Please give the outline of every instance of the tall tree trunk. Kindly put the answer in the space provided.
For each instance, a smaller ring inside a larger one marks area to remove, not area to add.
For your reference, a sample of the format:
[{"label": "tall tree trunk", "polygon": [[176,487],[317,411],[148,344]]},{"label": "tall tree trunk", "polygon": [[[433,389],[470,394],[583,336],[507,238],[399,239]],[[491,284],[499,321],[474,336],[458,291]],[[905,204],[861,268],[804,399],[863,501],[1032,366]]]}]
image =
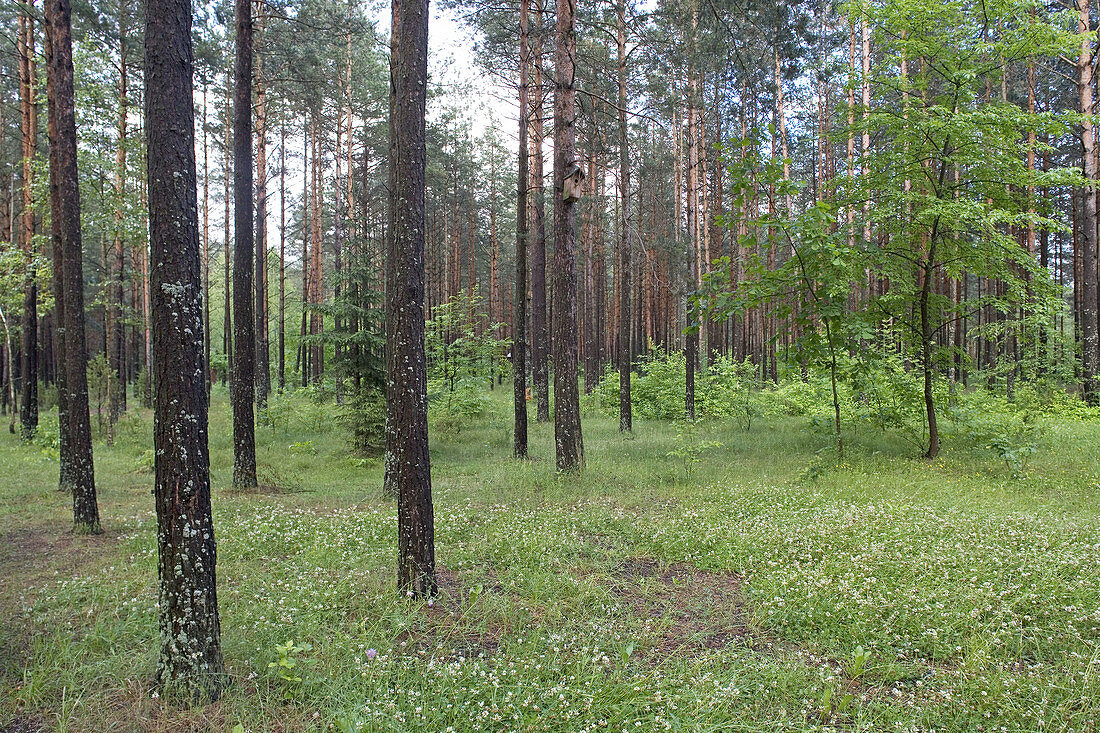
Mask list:
[{"label": "tall tree trunk", "polygon": [[118,7],[119,77],[119,112],[117,124],[118,138],[116,153],[114,232],[112,245],[113,265],[110,273],[111,285],[107,301],[108,316],[107,353],[109,369],[109,423],[112,427],[108,435],[109,441],[113,436],[113,428],[125,406],[126,379],[122,316],[125,293],[124,279],[125,249],[123,234],[125,222],[124,202],[127,158],[126,154],[128,109],[127,3],[122,2]]},{"label": "tall tree trunk", "polygon": [[514,413],[514,454],[516,458],[526,458],[528,454],[528,419],[526,401],[526,344],[527,254],[529,243],[529,227],[528,218],[529,190],[528,116],[530,52],[529,45],[529,0],[520,0],[520,31],[519,62],[520,66],[518,132],[518,163],[516,213],[516,262],[512,350]]},{"label": "tall tree trunk", "polygon": [[304,121],[303,138],[303,168],[302,219],[302,251],[301,264],[302,276],[301,299],[301,315],[299,336],[298,361],[300,368],[301,387],[307,387],[310,373],[310,349],[307,338],[307,323],[311,293],[310,278],[310,255],[312,207],[311,200],[311,175],[314,169],[310,161],[311,143],[313,124],[308,114],[303,117]]},{"label": "tall tree trunk", "polygon": [[576,50],[573,0],[557,0],[555,45],[554,146],[554,251],[553,290],[556,303],[552,313],[554,336],[554,419],[557,465],[559,471],[579,470],[583,462],[583,443],[580,420],[578,375],[577,278],[575,231],[575,199],[565,197],[563,188],[566,178],[580,169],[575,156],[575,64]]},{"label": "tall tree trunk", "polygon": [[543,142],[545,136],[543,123],[544,97],[542,66],[544,57],[541,39],[544,31],[543,0],[535,0],[535,22],[537,27],[532,46],[534,76],[531,132],[533,145],[531,161],[531,226],[534,230],[530,253],[531,299],[531,343],[532,377],[536,402],[536,420],[540,423],[549,421],[549,382],[546,275],[546,237],[544,201]]},{"label": "tall tree trunk", "polygon": [[231,103],[232,97],[232,81],[227,73],[226,80],[225,119],[223,156],[224,176],[223,260],[224,280],[223,352],[227,358],[227,368],[222,374],[223,386],[232,373],[235,362],[233,350],[231,256],[231,204],[233,197],[231,186],[231,155],[232,145],[231,141],[232,119]]},{"label": "tall tree trunk", "polygon": [[211,333],[210,273],[209,208],[209,177],[207,101],[208,97],[207,83],[204,79],[203,88],[202,121],[203,143],[203,206],[202,257],[203,279],[204,337],[204,366],[206,389],[208,397],[212,386],[211,361],[212,338]]},{"label": "tall tree trunk", "polygon": [[59,209],[53,212],[61,227],[65,332],[64,336],[70,460],[75,529],[79,532],[101,533],[94,475],[88,402],[87,365],[84,312],[80,192],[77,165],[77,144],[71,28],[71,7],[68,0],[46,0],[47,43],[51,51],[47,72],[52,79],[49,113],[55,117],[56,137],[52,139],[56,152]]},{"label": "tall tree trunk", "polygon": [[208,400],[204,370],[203,300],[199,250],[195,162],[190,0],[151,0],[146,15],[146,119],[151,252],[155,398],[154,415],[155,487],[158,530],[159,624],[161,640],[157,677],[159,687],[197,702],[218,698],[227,681],[221,647],[215,567],[216,547],[211,510],[208,438]]},{"label": "tall tree trunk", "polygon": [[[35,98],[34,21],[21,11],[18,16],[18,37],[21,117],[23,190],[22,243],[25,270],[22,333],[22,359],[20,372],[22,391],[20,418],[23,439],[29,441],[34,437],[38,424],[38,347],[37,286],[34,239],[34,160],[37,144],[37,103]],[[33,9],[33,0],[29,5]],[[12,407],[14,417],[14,400]]]},{"label": "tall tree trunk", "polygon": [[[1081,336],[1084,395],[1090,404],[1097,404],[1100,400],[1097,377],[1100,366],[1100,340],[1098,336],[1097,269],[1097,198],[1094,189],[1086,187],[1083,191],[1081,253],[1079,327]],[[1079,20],[1078,29],[1082,39],[1078,61],[1078,91],[1082,113],[1081,132],[1083,171],[1085,178],[1090,184],[1097,179],[1097,157],[1095,133],[1092,121],[1093,109],[1093,58],[1090,12],[1091,0],[1078,0]]]},{"label": "tall tree trunk", "polygon": [[253,302],[253,190],[251,113],[252,109],[252,0],[236,0],[235,17],[236,35],[236,53],[234,82],[234,192],[235,226],[233,288],[235,358],[231,388],[234,446],[233,484],[236,489],[251,489],[257,487],[254,416],[253,405],[255,393],[255,344]]},{"label": "tall tree trunk", "polygon": [[432,596],[438,591],[435,576],[434,527],[427,425],[426,368],[424,348],[425,124],[427,73],[428,0],[393,0],[391,25],[390,168],[389,230],[386,264],[386,357],[387,389],[385,482],[396,494],[398,502],[398,589],[414,597]]},{"label": "tall tree trunk", "polygon": [[255,31],[253,54],[255,61],[255,72],[254,76],[256,120],[255,139],[256,144],[255,217],[254,305],[255,369],[255,402],[260,409],[266,406],[270,388],[270,359],[268,333],[267,280],[267,156],[266,137],[267,133],[266,84],[262,62],[265,19],[264,9],[267,5],[261,0],[256,1]]},{"label": "tall tree trunk", "polygon": [[322,201],[324,196],[322,143],[323,135],[320,114],[314,114],[313,146],[312,159],[313,168],[312,183],[310,280],[312,291],[310,302],[313,307],[310,314],[311,356],[311,380],[315,385],[323,386],[324,361],[324,345],[322,340],[323,326],[323,316],[320,310],[323,298],[322,278],[323,274],[322,245]]},{"label": "tall tree trunk", "polygon": [[279,301],[278,324],[278,385],[280,392],[284,391],[286,385],[285,374],[286,360],[285,343],[286,269],[286,142],[286,128],[284,120],[280,129],[280,222],[279,261]]},{"label": "tall tree trunk", "polygon": [[[64,274],[64,257],[65,251],[64,232],[60,215],[61,207],[60,162],[57,144],[51,143],[48,148],[52,264],[51,290],[54,297],[53,317],[55,324],[53,338],[58,407],[59,453],[59,490],[72,493],[75,485],[69,419],[69,393],[67,377],[67,358]],[[58,138],[58,117],[55,111],[55,75],[53,71],[53,55],[52,36],[47,23],[44,53],[47,69],[47,98],[48,106],[47,121],[48,139],[55,142]],[[9,379],[13,379],[13,364],[9,364]],[[15,394],[12,389],[13,411]]]}]

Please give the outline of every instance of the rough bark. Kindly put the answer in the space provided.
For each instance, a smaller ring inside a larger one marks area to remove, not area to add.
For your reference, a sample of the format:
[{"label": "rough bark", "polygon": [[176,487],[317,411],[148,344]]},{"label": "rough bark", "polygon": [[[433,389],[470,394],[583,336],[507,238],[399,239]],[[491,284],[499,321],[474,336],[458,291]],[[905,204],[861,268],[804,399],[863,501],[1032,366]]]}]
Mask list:
[{"label": "rough bark", "polygon": [[554,98],[554,253],[553,288],[556,301],[552,316],[554,336],[553,350],[554,366],[554,420],[557,466],[560,471],[578,470],[583,462],[583,443],[580,420],[578,372],[577,276],[575,230],[575,201],[563,197],[564,178],[577,163],[575,156],[575,69],[576,47],[574,24],[574,0],[557,0],[555,45]]},{"label": "rough bark", "polygon": [[52,48],[47,72],[53,78],[50,114],[55,117],[56,137],[52,140],[56,153],[59,210],[53,212],[60,224],[63,255],[63,279],[65,330],[64,338],[66,374],[68,436],[75,528],[78,532],[97,533],[101,531],[95,485],[88,400],[86,341],[85,337],[80,193],[77,166],[77,144],[71,28],[71,6],[68,0],[47,0],[46,5],[47,42]]},{"label": "rough bark", "polygon": [[[59,450],[59,490],[72,493],[73,487],[72,450],[69,435],[69,392],[67,384],[65,332],[66,332],[64,279],[64,258],[65,250],[61,217],[57,215],[51,215],[52,280],[51,287],[54,298],[53,316],[55,324],[53,339],[58,408]],[[48,25],[44,53],[47,67],[48,137],[51,142],[58,139],[58,123],[54,108],[56,95],[51,36]],[[57,144],[51,144],[48,149],[50,204],[51,212],[61,212],[60,187],[60,171]]]},{"label": "rough bark", "polygon": [[196,702],[216,699],[227,682],[221,648],[215,569],[216,549],[211,511],[208,441],[208,402],[204,364],[203,300],[198,228],[192,88],[191,0],[151,0],[146,16],[145,44],[146,120],[151,253],[152,336],[157,357],[154,366],[155,395],[154,416],[155,482],[158,552],[160,652],[156,680],[163,689]]},{"label": "rough bark", "polygon": [[400,591],[414,597],[432,596],[438,591],[435,576],[434,527],[427,425],[426,366],[424,349],[425,131],[427,72],[428,4],[426,0],[392,0],[390,75],[390,187],[386,274],[386,354],[387,390],[385,484],[397,495],[398,533],[397,583]]},{"label": "rough bark", "polygon": [[235,359],[232,371],[231,398],[233,413],[234,456],[233,483],[237,489],[251,489],[257,487],[254,416],[255,339],[253,305],[253,197],[251,106],[252,74],[252,16],[251,0],[236,0],[236,53],[234,91],[234,192],[235,224],[233,290]]}]

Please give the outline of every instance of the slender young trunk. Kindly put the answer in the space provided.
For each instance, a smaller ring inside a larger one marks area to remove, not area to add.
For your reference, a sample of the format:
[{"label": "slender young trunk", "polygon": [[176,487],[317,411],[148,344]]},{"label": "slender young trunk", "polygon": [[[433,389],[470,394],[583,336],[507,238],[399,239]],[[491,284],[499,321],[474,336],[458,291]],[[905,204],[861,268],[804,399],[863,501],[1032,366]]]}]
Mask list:
[{"label": "slender young trunk", "polygon": [[[37,287],[34,240],[34,160],[37,143],[37,103],[35,98],[34,19],[21,12],[18,17],[18,37],[22,144],[23,196],[23,209],[22,244],[25,266],[21,365],[22,399],[20,418],[23,439],[29,441],[34,437],[38,424],[38,346]],[[12,412],[14,418],[15,405],[13,399]]]},{"label": "slender young trunk", "polygon": [[424,324],[425,167],[425,123],[427,71],[428,0],[394,0],[392,6],[390,126],[390,180],[388,255],[386,259],[386,355],[387,391],[385,482],[398,497],[398,590],[417,598],[436,595],[433,510],[428,445]]},{"label": "slender young trunk", "polygon": [[544,101],[543,77],[542,73],[543,53],[541,38],[544,30],[544,18],[542,0],[535,0],[535,21],[537,28],[532,48],[534,75],[531,131],[533,146],[531,161],[531,207],[533,235],[530,252],[531,286],[531,343],[532,377],[536,400],[536,420],[540,423],[550,421],[546,275],[546,238],[544,201],[543,142],[545,135],[543,127]]},{"label": "slender young trunk", "polygon": [[207,85],[204,80],[203,89],[202,120],[203,144],[203,218],[202,247],[203,289],[204,327],[204,367],[206,390],[208,398],[212,387],[212,378],[210,362],[211,356],[210,281],[210,271],[209,262],[210,254],[209,231],[209,172],[207,102],[208,94]]},{"label": "slender young trunk", "polygon": [[235,19],[237,37],[234,82],[234,117],[233,124],[235,236],[233,287],[235,357],[231,387],[234,447],[233,483],[235,488],[248,490],[257,487],[254,416],[255,340],[253,310],[253,255],[254,251],[252,198],[253,194],[251,113],[252,109],[252,0],[236,0]]},{"label": "slender young trunk", "polygon": [[322,247],[322,202],[324,189],[322,180],[323,168],[321,122],[318,115],[314,115],[313,146],[312,161],[313,165],[312,184],[310,281],[312,288],[311,302],[313,306],[310,316],[310,332],[312,339],[311,357],[312,381],[315,385],[323,386],[324,360],[324,345],[322,340],[323,326],[323,317],[320,311],[323,297],[322,278],[323,274]]},{"label": "slender young trunk", "polygon": [[50,87],[50,113],[55,119],[56,137],[52,139],[56,152],[59,209],[53,212],[61,227],[65,327],[66,377],[71,478],[74,504],[74,524],[77,532],[101,533],[93,465],[87,379],[87,358],[84,315],[80,190],[77,166],[77,144],[71,28],[71,7],[68,0],[46,0],[47,43],[51,52],[47,71],[52,80]]},{"label": "slender young trunk", "polygon": [[919,313],[921,328],[921,357],[923,376],[923,386],[929,442],[925,457],[930,460],[935,458],[938,454],[940,446],[933,390],[933,370],[932,355],[934,346],[933,333],[929,311],[929,303],[933,278],[936,247],[936,229],[934,225],[929,253],[923,268],[923,282],[919,298]]},{"label": "slender young trunk", "polygon": [[[148,247],[143,245],[137,249],[139,273],[142,289],[142,305],[141,309],[143,342],[144,348],[144,360],[143,367],[145,379],[144,392],[142,396],[143,406],[153,408],[153,355],[151,331],[151,300],[150,287],[149,252]],[[143,212],[148,212],[147,199],[147,184],[142,180],[139,193],[139,209]],[[143,213],[142,220],[144,230],[148,231],[148,220],[147,213]]]},{"label": "slender young trunk", "polygon": [[286,258],[286,175],[286,130],[285,121],[281,124],[280,135],[280,222],[279,261],[279,301],[278,324],[278,386],[281,393],[286,387],[285,372],[286,361],[285,352]]},{"label": "slender young trunk", "polygon": [[225,125],[223,154],[224,176],[223,260],[224,280],[223,352],[227,358],[227,368],[222,374],[222,384],[226,384],[232,373],[235,362],[233,350],[231,256],[231,204],[233,200],[231,185],[232,154],[231,131],[232,113],[231,109],[232,91],[232,84],[227,73],[226,84]]},{"label": "slender young trunk", "polygon": [[580,470],[584,457],[580,418],[578,378],[577,280],[575,230],[575,199],[564,195],[565,179],[580,171],[575,155],[575,66],[576,50],[573,0],[557,0],[555,45],[554,146],[554,251],[553,290],[556,301],[552,316],[554,335],[554,419],[557,465],[559,471]]},{"label": "slender young trunk", "polygon": [[154,370],[156,400],[154,410],[155,482],[158,552],[160,653],[156,676],[159,687],[197,702],[217,699],[227,682],[221,646],[215,569],[216,548],[211,509],[208,440],[208,401],[204,363],[203,306],[196,197],[190,0],[150,0],[146,17],[146,111],[152,283],[153,336],[157,357]]},{"label": "slender young trunk", "polygon": [[[333,299],[334,306],[340,303],[342,288],[344,223],[345,219],[342,180],[342,151],[343,129],[342,120],[338,117],[336,126],[334,203],[335,203],[333,248],[334,260]],[[343,377],[338,368],[335,379],[335,400],[338,405],[343,404]],[[341,333],[341,319],[339,308],[334,311],[334,329],[336,333]],[[338,364],[342,356],[342,349],[339,339],[334,342],[334,358]]]},{"label": "slender young trunk", "polygon": [[299,336],[298,362],[300,369],[301,387],[307,387],[310,371],[309,367],[311,350],[307,341],[307,320],[310,307],[311,288],[310,283],[310,259],[309,252],[311,237],[311,189],[310,176],[314,168],[310,162],[311,140],[313,126],[308,115],[304,115],[305,122],[303,133],[303,169],[302,220],[302,251],[301,264],[302,274],[300,331]]},{"label": "slender young trunk", "polygon": [[527,252],[529,244],[528,206],[529,202],[528,110],[530,52],[529,47],[529,0],[520,0],[520,35],[519,58],[520,67],[519,100],[518,165],[516,211],[516,262],[512,350],[514,409],[514,454],[516,458],[526,458],[528,454],[528,419],[526,403],[526,344]]}]

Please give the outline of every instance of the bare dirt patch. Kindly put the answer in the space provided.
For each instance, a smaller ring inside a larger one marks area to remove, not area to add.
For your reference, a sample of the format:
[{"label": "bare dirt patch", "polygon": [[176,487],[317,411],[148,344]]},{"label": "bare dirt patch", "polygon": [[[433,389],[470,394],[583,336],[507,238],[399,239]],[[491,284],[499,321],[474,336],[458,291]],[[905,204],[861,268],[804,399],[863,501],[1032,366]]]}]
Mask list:
[{"label": "bare dirt patch", "polygon": [[35,717],[28,717],[17,713],[14,718],[6,721],[0,720],[0,733],[43,733],[50,728],[43,719]]},{"label": "bare dirt patch", "polygon": [[742,587],[743,579],[737,574],[705,571],[686,563],[664,564],[654,558],[644,557],[629,557],[609,570],[609,590],[619,602],[627,606],[635,617],[646,621],[653,631],[651,653],[655,656],[675,655],[692,657],[725,647],[746,637],[749,631],[746,624],[747,615]]}]

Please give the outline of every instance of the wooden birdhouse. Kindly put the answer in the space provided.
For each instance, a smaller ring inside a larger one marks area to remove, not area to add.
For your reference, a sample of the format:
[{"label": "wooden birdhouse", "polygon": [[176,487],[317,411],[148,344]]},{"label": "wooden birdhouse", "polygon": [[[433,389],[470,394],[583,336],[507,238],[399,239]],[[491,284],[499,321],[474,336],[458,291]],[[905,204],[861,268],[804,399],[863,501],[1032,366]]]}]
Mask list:
[{"label": "wooden birdhouse", "polygon": [[574,160],[566,169],[563,179],[563,201],[567,203],[574,202],[580,199],[582,195],[583,182],[585,177],[582,167]]}]

